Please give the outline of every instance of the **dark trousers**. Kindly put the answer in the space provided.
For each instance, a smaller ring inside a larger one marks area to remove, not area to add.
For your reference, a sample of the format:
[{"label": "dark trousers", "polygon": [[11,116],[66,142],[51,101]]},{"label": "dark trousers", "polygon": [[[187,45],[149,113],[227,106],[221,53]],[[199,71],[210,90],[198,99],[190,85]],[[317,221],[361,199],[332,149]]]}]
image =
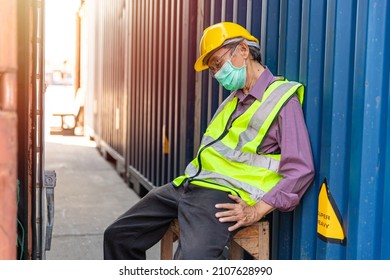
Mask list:
[{"label": "dark trousers", "polygon": [[228,227],[233,223],[220,223],[214,214],[219,210],[214,207],[216,203],[233,203],[225,192],[195,186],[190,184],[180,187],[174,187],[171,183],[152,190],[136,204],[121,216],[104,231],[104,259],[115,259],[134,260],[146,258],[145,251],[157,243],[163,236],[174,218],[178,218],[180,226],[180,240],[174,256],[175,259],[221,259],[224,248],[228,244],[234,233],[228,231]]}]

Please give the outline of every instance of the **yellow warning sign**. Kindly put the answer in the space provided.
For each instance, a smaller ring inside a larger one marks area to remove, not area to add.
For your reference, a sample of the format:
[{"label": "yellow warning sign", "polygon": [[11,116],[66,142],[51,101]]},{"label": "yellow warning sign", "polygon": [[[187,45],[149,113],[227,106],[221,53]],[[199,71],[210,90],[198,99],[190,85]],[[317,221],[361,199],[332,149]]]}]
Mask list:
[{"label": "yellow warning sign", "polygon": [[320,189],[318,200],[318,218],[317,233],[319,238],[325,242],[343,244],[345,246],[346,240],[343,228],[343,223],[341,215],[333,198],[327,185],[326,177]]}]

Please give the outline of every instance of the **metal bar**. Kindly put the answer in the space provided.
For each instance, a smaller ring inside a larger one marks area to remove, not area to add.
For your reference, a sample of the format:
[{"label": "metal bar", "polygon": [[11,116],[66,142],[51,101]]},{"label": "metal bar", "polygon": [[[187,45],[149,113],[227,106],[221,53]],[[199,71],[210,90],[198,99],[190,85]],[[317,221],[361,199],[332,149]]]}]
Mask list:
[{"label": "metal bar", "polygon": [[350,222],[348,228],[348,242],[356,246],[349,246],[347,250],[347,258],[352,259],[357,258],[359,253],[357,245],[364,241],[360,240],[361,228],[359,221],[359,210],[361,186],[361,162],[363,154],[363,128],[364,104],[364,96],[365,80],[364,71],[366,68],[366,46],[367,34],[368,12],[368,3],[364,1],[357,4],[356,17],[356,28],[354,64],[359,66],[354,69],[352,116],[354,120],[351,126],[351,138],[355,140],[351,144],[351,161],[350,171],[349,200],[348,202],[351,206],[349,215]]},{"label": "metal bar", "polygon": [[[151,107],[153,96],[152,89],[153,80],[151,79],[153,66],[153,62],[151,58],[152,56],[152,48],[147,48],[146,59],[146,84],[147,88],[146,92],[147,94],[146,111],[146,148],[145,165],[146,165],[145,169],[145,173],[144,173],[147,178],[151,178],[151,166],[153,161],[152,156],[152,151],[151,147],[152,143],[151,130],[150,131],[152,121],[151,116],[153,108]],[[151,0],[146,1],[145,16],[146,22],[147,22],[145,27],[147,31],[147,35],[145,38],[146,46],[150,46],[153,42],[152,33],[152,20],[153,9],[151,5]]]},{"label": "metal bar", "polygon": [[288,79],[298,81],[299,77],[300,42],[301,34],[301,0],[289,0],[287,4],[287,8],[286,21],[287,19],[286,34],[285,41],[283,46],[286,57],[284,68],[284,74]]},{"label": "metal bar", "polygon": [[182,72],[183,76],[181,86],[183,92],[188,93],[182,95],[181,110],[181,116],[185,117],[186,121],[181,123],[180,130],[182,139],[184,138],[181,149],[184,153],[180,155],[180,169],[182,173],[186,165],[194,155],[195,151],[194,150],[196,136],[194,130],[196,120],[195,115],[195,99],[196,93],[199,87],[196,79],[197,75],[193,69],[191,61],[195,61],[197,54],[197,43],[201,35],[198,27],[198,17],[197,17],[199,1],[194,1],[186,0],[183,9],[183,32],[188,40],[184,42],[188,42],[183,49],[182,60]]},{"label": "metal bar", "polygon": [[172,147],[173,153],[172,157],[173,165],[173,169],[171,173],[171,180],[178,176],[180,171],[179,169],[180,157],[180,143],[181,139],[179,138],[180,132],[179,122],[181,117],[180,112],[180,94],[179,85],[181,78],[181,72],[182,70],[180,61],[183,43],[183,42],[176,39],[182,37],[182,29],[181,25],[182,19],[182,5],[181,1],[176,1],[175,10],[174,12],[175,16],[175,20],[173,21],[175,34],[174,48],[175,48],[174,66],[175,72],[173,79],[174,79],[174,86],[173,86],[175,94],[173,102],[173,109],[174,113],[173,120],[173,128],[174,128],[172,137],[173,143]]},{"label": "metal bar", "polygon": [[[151,171],[150,179],[153,184],[157,185],[157,164],[156,160],[157,142],[156,144],[158,126],[157,125],[157,105],[158,107],[156,92],[157,94],[157,84],[156,82],[158,74],[157,73],[158,70],[155,63],[156,63],[158,57],[157,50],[159,48],[151,48],[151,63],[153,63],[153,66],[151,74],[151,92],[152,96],[151,101],[151,123],[150,128],[151,132],[150,136],[152,141],[151,142],[151,153],[150,157]],[[150,6],[152,7],[153,11],[151,15],[152,22],[151,27],[150,42],[158,42],[158,6],[156,3],[156,0],[150,0],[151,2]]]},{"label": "metal bar", "polygon": [[130,181],[129,180],[128,176],[129,174],[129,160],[130,140],[129,133],[130,129],[129,125],[130,113],[129,99],[130,101],[129,91],[130,70],[129,68],[131,64],[129,62],[131,53],[129,49],[129,36],[128,36],[130,28],[129,29],[130,21],[130,9],[129,5],[128,0],[123,0],[123,9],[122,14],[124,18],[123,22],[124,26],[124,32],[122,42],[124,42],[125,48],[125,57],[123,61],[124,65],[123,90],[123,95],[125,96],[123,104],[124,115],[123,120],[123,126],[124,158],[124,177],[126,182]]},{"label": "metal bar", "polygon": [[264,4],[262,8],[264,13],[262,16],[263,20],[262,23],[267,22],[264,25],[265,31],[265,35],[262,29],[261,45],[262,47],[262,53],[264,56],[262,59],[269,69],[275,74],[281,74],[278,70],[279,50],[279,45],[280,15],[280,6],[279,1],[264,0]]}]

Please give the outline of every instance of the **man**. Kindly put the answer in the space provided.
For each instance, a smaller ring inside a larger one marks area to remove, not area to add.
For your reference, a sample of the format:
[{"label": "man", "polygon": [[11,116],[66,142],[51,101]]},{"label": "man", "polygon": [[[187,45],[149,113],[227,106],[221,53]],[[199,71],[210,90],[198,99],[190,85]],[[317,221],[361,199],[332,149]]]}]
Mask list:
[{"label": "man", "polygon": [[225,88],[233,92],[218,108],[203,137],[197,156],[187,167],[184,174],[168,184],[154,189],[107,228],[104,235],[104,259],[145,259],[145,252],[162,238],[172,219],[178,218],[181,230],[179,245],[175,253],[175,259],[220,259],[225,247],[238,229],[253,224],[275,209],[290,211],[295,208],[313,179],[314,169],[310,144],[301,106],[303,98],[303,88],[301,84],[278,79],[261,62],[259,41],[240,25],[228,22],[221,22],[205,29],[200,44],[200,55],[195,64],[195,71],[209,70],[212,76]]}]

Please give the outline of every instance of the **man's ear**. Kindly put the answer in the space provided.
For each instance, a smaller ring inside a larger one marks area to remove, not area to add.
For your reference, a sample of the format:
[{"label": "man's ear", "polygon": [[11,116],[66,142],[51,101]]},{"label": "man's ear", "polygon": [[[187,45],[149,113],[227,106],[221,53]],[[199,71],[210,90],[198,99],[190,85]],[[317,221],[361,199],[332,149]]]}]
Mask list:
[{"label": "man's ear", "polygon": [[239,50],[244,59],[247,59],[249,56],[249,47],[245,42],[241,42],[239,45]]}]

